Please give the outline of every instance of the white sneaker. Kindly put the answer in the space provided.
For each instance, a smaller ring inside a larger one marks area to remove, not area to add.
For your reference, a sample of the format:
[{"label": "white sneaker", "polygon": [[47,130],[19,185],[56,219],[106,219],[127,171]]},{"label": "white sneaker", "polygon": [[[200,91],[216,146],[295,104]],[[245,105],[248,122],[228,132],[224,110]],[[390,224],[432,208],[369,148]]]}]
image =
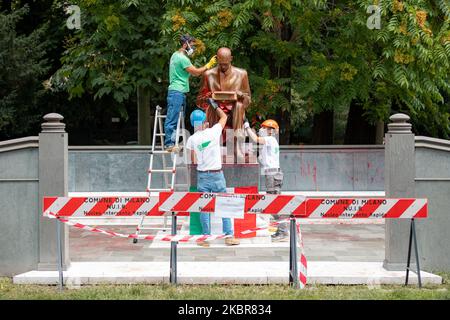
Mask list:
[{"label": "white sneaker", "polygon": [[285,242],[289,241],[289,235],[285,234],[280,234],[278,232],[271,236],[272,240],[272,242]]}]

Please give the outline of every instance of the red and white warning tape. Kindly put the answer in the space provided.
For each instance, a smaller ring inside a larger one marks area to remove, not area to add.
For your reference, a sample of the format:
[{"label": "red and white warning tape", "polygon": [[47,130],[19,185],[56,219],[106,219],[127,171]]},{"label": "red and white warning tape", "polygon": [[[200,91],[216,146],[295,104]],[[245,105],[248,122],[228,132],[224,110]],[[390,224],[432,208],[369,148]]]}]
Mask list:
[{"label": "red and white warning tape", "polygon": [[[69,220],[70,219],[65,219],[52,213],[49,213],[49,217],[57,218],[57,219],[66,224],[77,228],[97,233],[105,234],[106,235],[124,238],[130,238],[144,240],[169,241],[168,242],[174,241],[187,242],[212,241],[218,239],[222,239],[227,237],[227,235],[145,235],[125,234],[92,227],[80,223],[76,223]],[[270,223],[268,227],[260,227],[252,228],[238,233],[242,234],[246,234],[254,232],[260,230],[265,230],[271,227],[290,220],[290,218],[280,220]]]},{"label": "red and white warning tape", "polygon": [[300,288],[302,289],[306,286],[307,280],[307,261],[304,250],[304,245],[299,223],[296,224],[297,232],[297,237],[299,252],[299,261],[298,265],[299,269],[299,273],[298,277],[299,277]]},{"label": "red and white warning tape", "polygon": [[[190,242],[211,241],[228,237],[227,235],[147,235],[125,234],[88,226],[83,224],[72,222],[68,220],[49,212],[49,217],[57,218],[60,221],[76,228],[115,237],[138,239],[143,240],[164,241],[173,242],[171,241],[186,242]],[[300,225],[296,223],[297,231],[297,241],[299,250],[299,272],[300,288],[304,288],[307,280],[307,261],[304,252],[303,241],[300,229]],[[267,229],[272,226],[275,226],[281,223],[291,220],[291,217],[273,222],[267,227],[262,227],[254,228],[240,232],[240,233],[244,234]]]},{"label": "red and white warning tape", "polygon": [[211,241],[217,239],[225,238],[227,235],[207,235],[209,236],[201,235],[146,235],[126,234],[105,230],[104,229],[91,227],[80,223],[76,223],[58,216],[52,213],[48,213],[50,217],[56,218],[60,221],[68,225],[81,229],[97,233],[99,233],[111,236],[125,238],[129,238],[143,240],[167,241],[192,242],[203,241],[207,240]]}]

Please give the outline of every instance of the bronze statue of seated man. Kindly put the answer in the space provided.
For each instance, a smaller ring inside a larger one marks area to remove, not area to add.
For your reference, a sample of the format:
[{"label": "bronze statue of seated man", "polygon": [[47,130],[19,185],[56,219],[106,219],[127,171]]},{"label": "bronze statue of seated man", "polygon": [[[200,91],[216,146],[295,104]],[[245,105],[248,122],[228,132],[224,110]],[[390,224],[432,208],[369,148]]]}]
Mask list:
[{"label": "bronze statue of seated man", "polygon": [[220,108],[227,114],[231,114],[228,119],[227,125],[224,129],[231,128],[235,130],[242,129],[245,112],[251,101],[251,94],[247,71],[243,69],[235,67],[231,64],[233,58],[230,48],[220,48],[217,52],[217,59],[218,65],[204,73],[200,90],[197,99],[197,106],[206,111],[208,123],[212,126],[217,123],[218,119],[217,113],[209,105],[206,101],[208,98],[212,98],[218,103]]}]

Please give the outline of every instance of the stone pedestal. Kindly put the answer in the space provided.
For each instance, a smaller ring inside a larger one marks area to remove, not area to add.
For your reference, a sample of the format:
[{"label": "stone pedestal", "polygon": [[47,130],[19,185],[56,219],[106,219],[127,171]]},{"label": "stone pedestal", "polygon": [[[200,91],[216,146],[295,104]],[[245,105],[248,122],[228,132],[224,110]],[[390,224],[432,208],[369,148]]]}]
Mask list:
[{"label": "stone pedestal", "polygon": [[61,122],[63,118],[60,114],[52,113],[44,116],[45,121],[42,125],[42,130],[39,136],[39,197],[40,201],[39,218],[39,257],[38,270],[57,270],[57,228],[60,228],[62,241],[63,263],[65,270],[69,263],[69,236],[68,227],[59,223],[54,219],[44,218],[42,215],[42,200],[44,196],[68,196],[68,135],[65,131],[65,124]]},{"label": "stone pedestal", "polygon": [[[385,193],[387,198],[415,198],[415,174],[414,135],[411,130],[411,124],[407,121],[411,118],[404,114],[396,114],[390,117],[392,123],[388,124],[388,131],[385,137]],[[386,219],[385,248],[385,256],[384,267],[388,270],[405,270],[406,264],[409,236],[410,220],[406,219]]]},{"label": "stone pedestal", "polygon": [[[235,187],[252,186],[258,186],[259,191],[260,170],[260,166],[256,163],[251,164],[247,163],[245,164],[223,164],[222,169],[224,173],[227,188]],[[188,165],[189,177],[189,186],[197,186],[197,166],[193,164]]]}]

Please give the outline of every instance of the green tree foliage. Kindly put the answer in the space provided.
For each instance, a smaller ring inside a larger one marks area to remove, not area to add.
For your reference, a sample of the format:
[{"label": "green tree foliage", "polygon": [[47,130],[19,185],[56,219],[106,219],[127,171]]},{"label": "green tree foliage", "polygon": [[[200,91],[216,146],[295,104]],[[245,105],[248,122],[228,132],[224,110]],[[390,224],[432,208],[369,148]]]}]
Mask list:
[{"label": "green tree foliage", "polygon": [[2,137],[7,138],[22,134],[38,121],[41,116],[38,107],[40,101],[44,94],[44,87],[42,83],[48,70],[47,62],[45,58],[46,50],[48,43],[45,39],[46,26],[43,26],[26,35],[20,35],[16,33],[16,26],[24,15],[28,14],[28,7],[23,7],[8,13],[0,12],[0,129]]},{"label": "green tree foliage", "polygon": [[271,116],[288,111],[291,126],[298,126],[307,114],[329,110],[346,111],[352,102],[363,107],[365,119],[369,122],[385,121],[393,111],[404,111],[411,115],[415,123],[420,123],[427,133],[436,136],[448,137],[450,133],[449,120],[449,103],[445,101],[443,95],[449,92],[449,60],[450,56],[449,19],[450,5],[446,0],[432,1],[415,0],[405,1],[380,1],[381,13],[381,30],[367,28],[368,6],[378,3],[371,1],[327,1],[323,0],[273,1],[246,0],[242,1],[208,1],[168,0],[166,4],[166,13],[164,17],[163,34],[174,39],[181,33],[190,32],[201,39],[209,56],[220,46],[228,46],[233,49],[237,65],[249,68],[253,93],[253,112],[259,111],[263,116]]},{"label": "green tree foliage", "polygon": [[[443,94],[449,92],[449,64],[450,54],[449,3],[445,1],[437,1],[437,6],[430,1],[380,1],[381,11],[381,29],[369,30],[366,25],[368,15],[365,10],[373,1],[337,1],[327,7],[327,13],[319,18],[308,19],[315,22],[311,29],[304,29],[301,46],[307,50],[303,56],[310,62],[302,66],[298,86],[302,97],[309,100],[315,110],[339,108],[345,107],[355,100],[363,106],[367,120],[373,123],[379,120],[386,120],[392,111],[404,111],[411,115],[417,124],[426,119],[426,125],[430,134],[449,137],[449,106],[445,103]],[[310,14],[321,15],[317,12]]]},{"label": "green tree foliage", "polygon": [[166,2],[166,12],[164,16],[163,35],[169,38],[176,39],[182,33],[190,33],[199,39],[199,47],[205,50],[204,59],[214,54],[219,47],[226,46],[233,50],[234,64],[249,71],[252,91],[253,108],[249,110],[250,116],[257,114],[263,118],[274,117],[283,123],[281,137],[289,138],[290,120],[289,113],[295,113],[296,117],[292,118],[292,124],[297,124],[295,120],[300,120],[305,111],[298,109],[298,99],[292,99],[292,74],[294,70],[292,62],[300,53],[300,48],[297,43],[299,25],[297,19],[303,5],[302,1],[258,1],[254,0],[238,1],[221,0],[217,1],[195,1],[175,0]]},{"label": "green tree foliage", "polygon": [[[167,88],[168,62],[171,52],[177,48],[179,34],[190,33],[199,39],[194,64],[204,64],[222,45],[233,49],[234,64],[249,71],[253,101],[249,114],[263,118],[273,117],[282,123],[282,142],[287,143],[294,134],[308,128],[311,114],[329,114],[344,117],[350,106],[360,108],[363,120],[372,123],[386,121],[389,115],[399,111],[408,113],[413,118],[413,128],[420,134],[450,138],[450,88],[450,3],[446,0],[227,0],[166,0],[162,2],[155,0],[70,0],[81,8],[81,30],[67,30],[62,12],[65,1],[16,1],[13,6],[0,1],[0,20],[0,129],[3,135],[10,136],[24,132],[47,111],[59,111],[70,118],[68,124],[82,123],[85,118],[95,119],[103,109],[111,114],[118,112],[126,119],[138,87],[149,88],[152,99],[164,103]],[[381,29],[369,29],[367,7],[374,4],[381,6]],[[58,69],[50,81],[44,99],[42,82]],[[192,78],[191,94],[196,96],[198,79]],[[29,13],[19,8],[29,2],[34,11]],[[24,14],[28,20],[18,25]],[[38,15],[44,19],[34,25]],[[73,100],[66,101],[66,91]],[[51,31],[44,26],[47,19]],[[62,50],[61,67],[58,59]]]},{"label": "green tree foliage", "polygon": [[63,85],[69,92],[71,98],[80,97],[85,93],[93,95],[95,100],[109,95],[116,102],[114,106],[124,119],[128,119],[128,113],[124,103],[135,95],[137,87],[151,88],[151,96],[160,96],[166,90],[161,83],[165,72],[164,68],[167,63],[167,48],[158,45],[159,24],[161,12],[161,8],[159,2],[155,0],[98,0],[77,0],[72,2],[81,8],[81,29],[74,32],[67,40],[66,45],[67,49],[62,58],[63,65],[55,77],[55,84]]}]

